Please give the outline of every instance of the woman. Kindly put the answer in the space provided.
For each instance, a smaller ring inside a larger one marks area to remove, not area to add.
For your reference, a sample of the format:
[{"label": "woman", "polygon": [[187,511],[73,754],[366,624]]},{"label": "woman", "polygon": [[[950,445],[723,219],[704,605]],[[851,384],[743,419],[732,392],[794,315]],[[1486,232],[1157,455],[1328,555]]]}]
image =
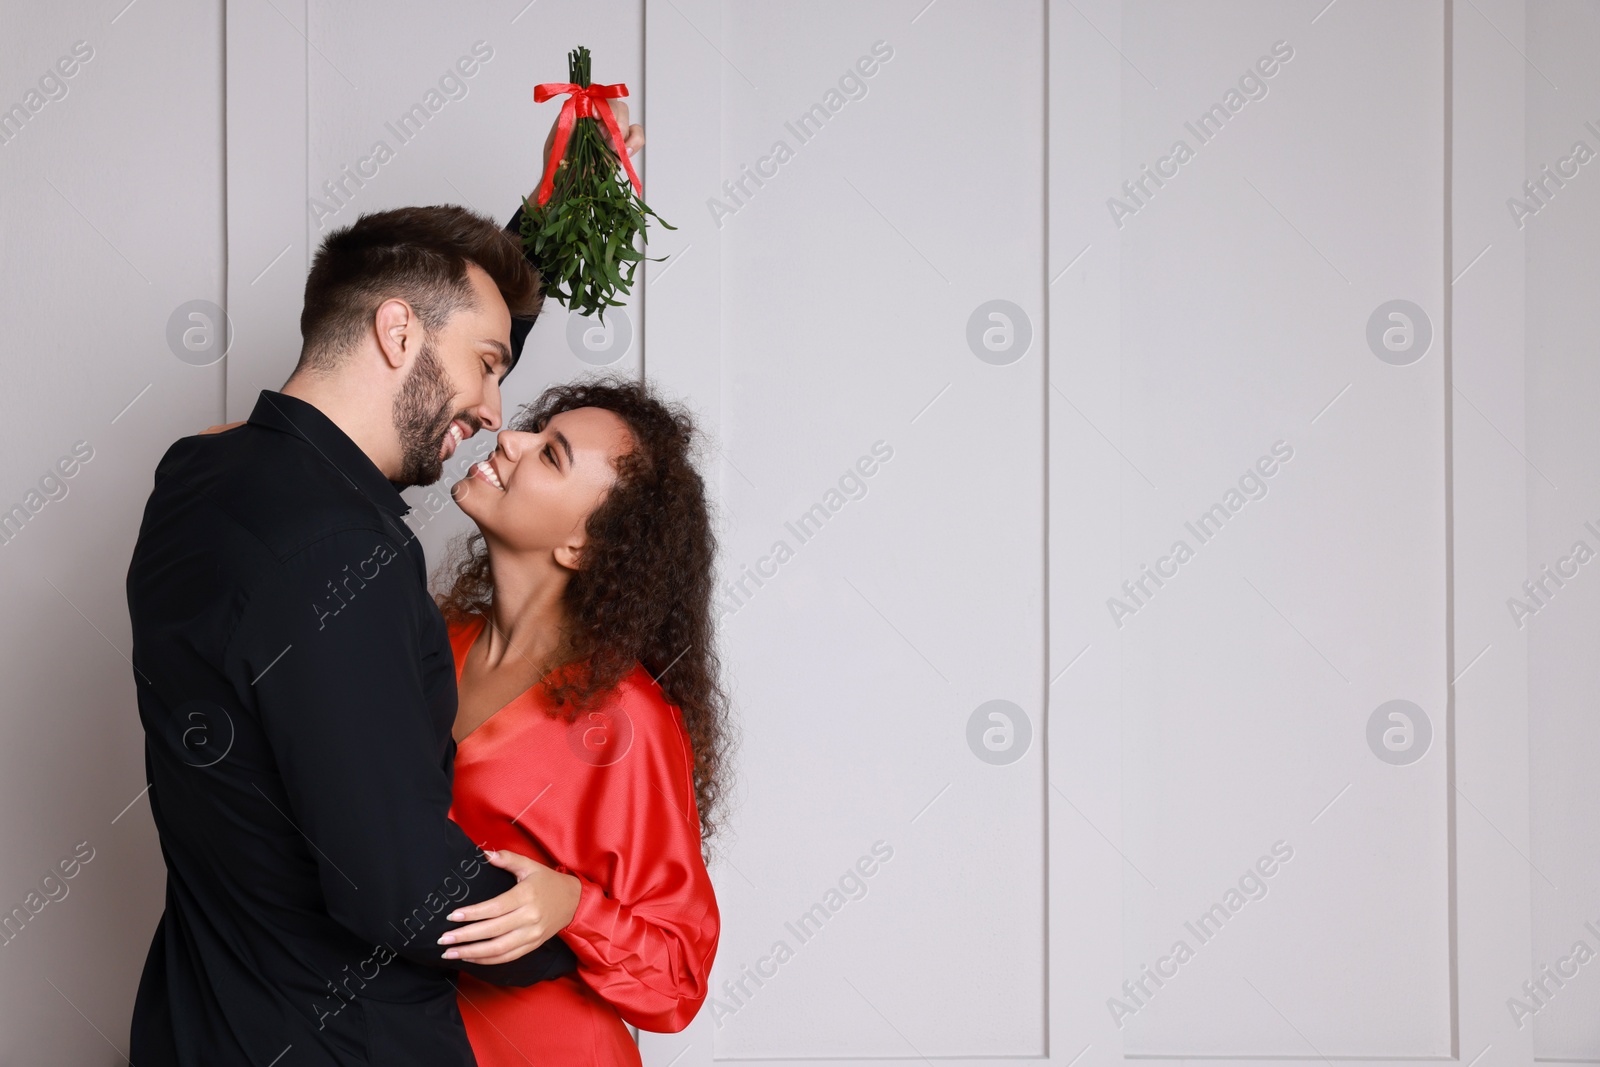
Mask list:
[{"label": "woman", "polygon": [[452,489],[461,509],[478,524],[439,603],[449,621],[459,683],[453,819],[520,881],[513,891],[450,916],[470,923],[445,936],[445,956],[491,964],[514,959],[558,933],[579,958],[577,973],[526,988],[492,986],[462,974],[458,986],[460,1007],[479,1065],[639,1065],[641,1060],[623,1021],[653,1031],[681,1031],[705,1000],[720,916],[702,856],[702,839],[714,829],[726,726],[726,701],[717,681],[712,609],[714,543],[703,484],[692,464],[693,429],[689,417],[631,381],[603,380],[551,387],[498,437],[498,449]]}]

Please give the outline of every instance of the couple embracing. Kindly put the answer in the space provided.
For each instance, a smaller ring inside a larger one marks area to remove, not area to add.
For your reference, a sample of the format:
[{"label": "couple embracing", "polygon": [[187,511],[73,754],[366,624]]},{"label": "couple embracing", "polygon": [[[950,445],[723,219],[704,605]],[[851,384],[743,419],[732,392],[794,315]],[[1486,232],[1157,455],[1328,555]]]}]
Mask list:
[{"label": "couple embracing", "polygon": [[[459,207],[424,207],[370,214],[323,241],[306,282],[300,362],[281,391],[264,390],[245,423],[177,441],[160,461],[126,582],[151,806],[168,872],[166,900],[135,999],[131,1059],[141,1067],[639,1064],[627,1025],[680,1031],[702,1005],[721,926],[702,851],[717,814],[728,716],[712,639],[713,536],[690,417],[637,382],[611,378],[554,386],[514,417],[503,416],[500,391],[542,302],[539,275],[507,228]],[[400,488],[437,482],[454,450],[479,430],[497,431],[497,447],[451,489],[475,526],[430,595],[423,551],[407,524]]]}]

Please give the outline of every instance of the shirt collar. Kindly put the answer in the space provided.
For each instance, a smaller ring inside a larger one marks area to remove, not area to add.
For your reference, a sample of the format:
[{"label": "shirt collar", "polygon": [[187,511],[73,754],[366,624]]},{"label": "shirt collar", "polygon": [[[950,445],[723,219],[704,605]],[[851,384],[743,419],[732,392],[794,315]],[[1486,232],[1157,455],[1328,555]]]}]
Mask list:
[{"label": "shirt collar", "polygon": [[270,390],[262,390],[257,403],[247,421],[251,424],[294,435],[309,443],[324,459],[370,500],[396,515],[402,516],[410,510],[399,491],[355,442],[318,408],[298,398]]}]

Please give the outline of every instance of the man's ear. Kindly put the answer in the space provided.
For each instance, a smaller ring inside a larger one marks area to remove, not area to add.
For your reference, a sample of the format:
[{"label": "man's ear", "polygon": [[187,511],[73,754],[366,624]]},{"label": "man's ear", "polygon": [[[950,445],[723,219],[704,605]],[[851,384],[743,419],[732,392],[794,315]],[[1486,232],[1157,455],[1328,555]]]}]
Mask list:
[{"label": "man's ear", "polygon": [[374,324],[379,347],[390,366],[395,369],[401,369],[420,347],[422,336],[421,324],[415,312],[407,302],[398,298],[390,298],[382,303],[376,311]]}]

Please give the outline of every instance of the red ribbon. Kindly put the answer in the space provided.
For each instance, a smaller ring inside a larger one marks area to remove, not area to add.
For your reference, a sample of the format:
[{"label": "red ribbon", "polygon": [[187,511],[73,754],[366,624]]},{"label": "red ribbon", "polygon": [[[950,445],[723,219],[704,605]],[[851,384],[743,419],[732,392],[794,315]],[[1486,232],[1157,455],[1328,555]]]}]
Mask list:
[{"label": "red ribbon", "polygon": [[637,194],[642,197],[642,185],[632,165],[615,115],[606,100],[629,95],[625,84],[579,86],[574,83],[548,83],[535,86],[534,101],[542,103],[561,93],[568,96],[558,118],[556,133],[548,163],[538,190],[537,205],[543,207],[551,196],[555,177],[577,119],[581,118],[600,119],[610,134],[613,145]]}]

